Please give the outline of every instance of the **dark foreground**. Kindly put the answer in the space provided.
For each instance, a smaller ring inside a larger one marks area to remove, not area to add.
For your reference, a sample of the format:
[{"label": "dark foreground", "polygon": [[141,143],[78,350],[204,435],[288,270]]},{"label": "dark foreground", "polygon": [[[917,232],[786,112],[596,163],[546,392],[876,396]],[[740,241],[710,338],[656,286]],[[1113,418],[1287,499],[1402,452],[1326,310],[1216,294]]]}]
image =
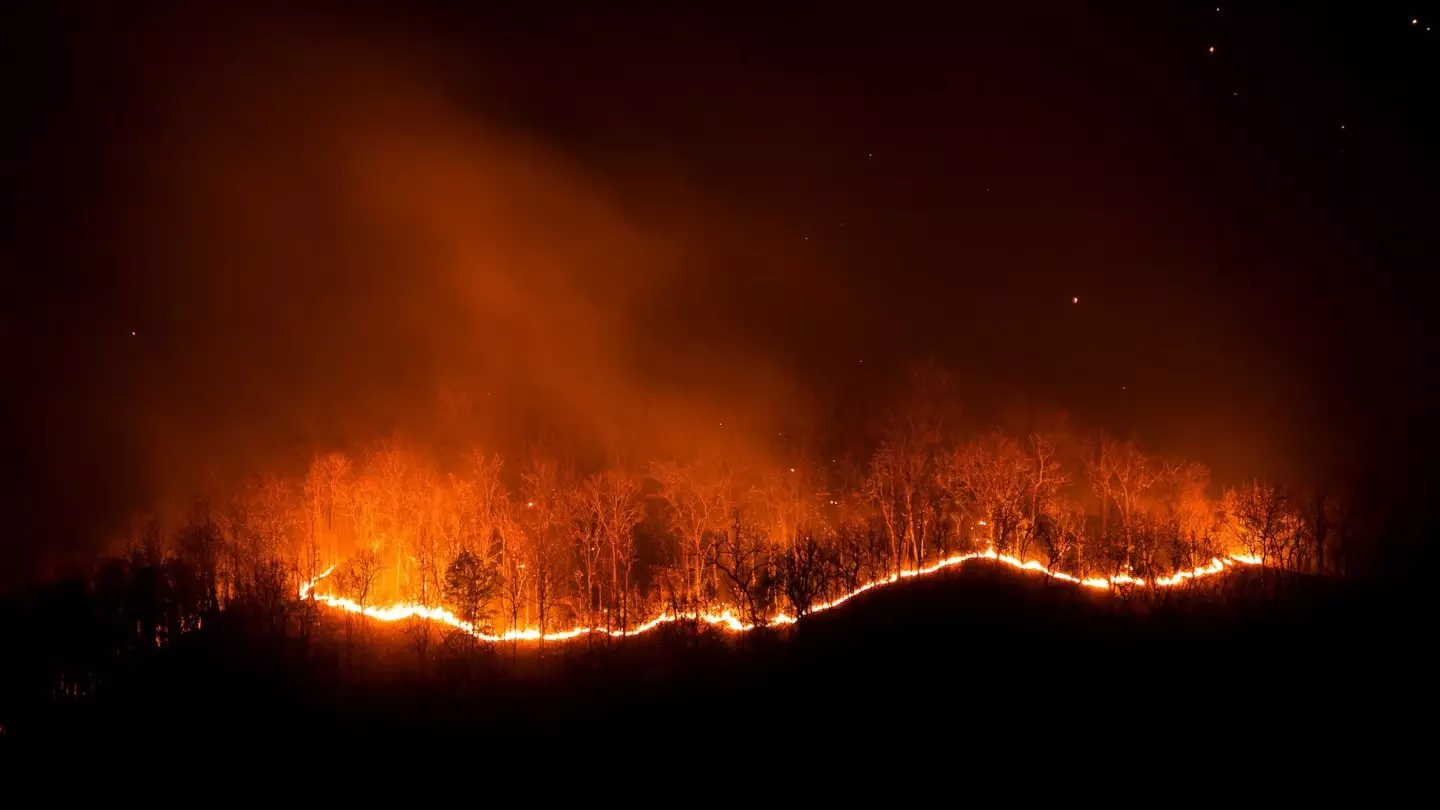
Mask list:
[{"label": "dark foreground", "polygon": [[526,783],[548,796],[586,789],[596,778],[715,779],[737,791],[736,774],[784,776],[802,764],[860,758],[866,767],[827,774],[829,787],[877,783],[937,761],[979,773],[998,767],[1068,784],[1161,785],[1234,769],[1268,774],[1357,772],[1380,763],[1393,767],[1424,749],[1434,672],[1426,660],[1432,643],[1400,600],[1358,585],[1304,580],[1264,584],[1248,574],[1201,593],[1153,601],[1087,593],[983,565],[864,596],[784,634],[753,633],[744,640],[680,629],[613,646],[553,645],[543,654],[503,646],[458,655],[435,633],[422,664],[413,633],[371,623],[350,646],[344,619],[329,613],[307,646],[216,622],[131,665],[94,694],[74,700],[10,694],[0,750],[22,780],[51,798],[110,783],[74,779],[105,771],[177,785],[231,780],[299,789],[334,779],[352,788],[463,774],[466,781],[542,776]]}]

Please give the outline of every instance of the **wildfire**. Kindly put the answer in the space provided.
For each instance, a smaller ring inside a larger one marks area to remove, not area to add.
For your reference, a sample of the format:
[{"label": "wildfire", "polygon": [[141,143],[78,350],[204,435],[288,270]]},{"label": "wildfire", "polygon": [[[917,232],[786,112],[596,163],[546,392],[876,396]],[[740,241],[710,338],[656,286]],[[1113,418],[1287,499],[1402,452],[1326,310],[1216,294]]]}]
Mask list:
[{"label": "wildfire", "polygon": [[[537,628],[513,629],[497,634],[483,632],[445,608],[405,602],[384,606],[362,605],[348,598],[315,593],[315,586],[334,572],[334,565],[301,586],[298,596],[349,613],[358,614],[383,622],[392,622],[415,618],[437,621],[488,642],[517,641],[565,641],[589,635],[608,635],[612,637],[637,636],[681,619],[696,620],[736,633],[748,632],[757,626],[735,616],[728,608],[720,612],[664,613],[629,629],[619,630],[600,627],[580,627],[546,633]],[[974,560],[985,559],[1087,588],[1108,590],[1118,585],[1176,587],[1191,581],[1220,574],[1228,567],[1260,565],[1262,560],[1256,555],[1236,554],[1213,558],[1208,564],[1156,578],[1152,582],[1125,574],[1103,577],[1082,578],[1060,571],[1051,570],[1038,560],[1025,560],[990,550],[951,556],[924,567],[905,570],[867,583],[834,599],[811,606],[811,614],[831,609],[863,593],[907,579],[925,576]],[[797,623],[797,617],[781,612],[769,619],[769,626]]]}]

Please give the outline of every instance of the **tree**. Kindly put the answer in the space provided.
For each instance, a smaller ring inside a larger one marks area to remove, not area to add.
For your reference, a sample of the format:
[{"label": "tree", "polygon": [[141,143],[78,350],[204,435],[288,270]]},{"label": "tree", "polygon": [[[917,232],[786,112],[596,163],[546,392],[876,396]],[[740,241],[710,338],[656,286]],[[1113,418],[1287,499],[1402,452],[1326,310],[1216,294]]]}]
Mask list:
[{"label": "tree", "polygon": [[522,495],[525,499],[520,519],[525,535],[525,562],[531,587],[531,595],[542,636],[549,630],[554,611],[563,602],[564,592],[566,551],[564,534],[568,526],[572,525],[574,501],[570,494],[573,490],[573,475],[570,467],[545,454],[538,448],[532,448],[527,468],[522,474]]},{"label": "tree", "polygon": [[[501,570],[501,601],[506,612],[510,630],[517,632],[523,630],[522,615],[528,615],[530,584],[530,571],[528,567],[525,532],[513,521],[502,530],[502,548],[500,560]],[[512,648],[512,655],[518,653],[518,639]]]},{"label": "tree", "polygon": [[616,467],[588,479],[584,492],[587,509],[594,517],[603,546],[604,562],[608,566],[609,582],[605,595],[607,630],[614,629],[615,616],[619,616],[621,631],[628,629],[630,601],[631,576],[636,556],[634,530],[644,517],[645,509],[640,481]]},{"label": "tree", "polygon": [[302,567],[301,578],[309,580],[319,572],[319,558],[334,560],[340,556],[337,546],[337,519],[342,515],[352,466],[349,458],[339,452],[315,456],[312,460],[303,485],[305,501],[307,540],[307,563],[313,562],[313,571]]},{"label": "tree", "polygon": [[456,534],[459,545],[470,549],[483,557],[492,558],[498,555],[504,531],[513,524],[511,497],[501,478],[503,462],[499,455],[489,455],[474,449],[470,455],[469,475],[457,489],[457,497],[461,528]]},{"label": "tree", "polygon": [[803,618],[826,591],[830,570],[828,565],[831,559],[825,548],[812,533],[807,532],[801,539],[779,554],[778,573],[783,590],[791,605],[797,619]]},{"label": "tree", "polygon": [[1247,552],[1260,558],[1262,565],[1289,564],[1298,525],[1288,494],[1282,486],[1257,479],[1240,488],[1228,490],[1225,499],[1226,513],[1234,524],[1238,535]]},{"label": "tree", "polygon": [[1027,448],[1030,462],[1025,475],[1028,492],[1028,522],[1019,539],[1018,557],[1024,558],[1061,486],[1068,480],[1060,461],[1055,438],[1047,434],[1033,433],[1029,436]]},{"label": "tree", "polygon": [[889,558],[895,572],[903,570],[908,559],[916,568],[923,562],[928,541],[938,533],[940,509],[933,483],[935,479],[933,471],[934,459],[931,447],[927,444],[887,441],[880,446],[872,460],[870,475],[866,483],[866,492],[881,517],[889,544]]},{"label": "tree", "polygon": [[563,542],[554,531],[541,531],[529,538],[527,564],[538,625],[541,635],[551,630],[555,612],[564,601],[565,595],[563,590],[565,579]]},{"label": "tree", "polygon": [[490,620],[490,607],[499,592],[500,584],[500,572],[494,564],[468,549],[461,549],[446,567],[444,578],[446,600],[458,618],[469,625],[470,632],[463,632],[461,642],[472,657],[478,645],[475,634],[492,632]]},{"label": "tree", "polygon": [[[442,594],[440,555],[437,539],[438,533],[432,530],[428,522],[420,523],[414,545],[412,570],[419,579],[419,589],[412,587],[413,599],[426,609],[439,605]],[[420,660],[420,667],[423,675],[431,642],[432,620],[424,615],[413,619],[408,623],[407,628]]]},{"label": "tree", "polygon": [[297,481],[276,476],[264,476],[253,481],[238,500],[234,522],[236,536],[232,571],[237,592],[236,596],[246,610],[258,613],[271,636],[277,637],[285,632],[289,614],[298,585],[302,544]]},{"label": "tree", "polygon": [[1077,504],[1066,500],[1058,500],[1051,503],[1047,514],[1040,519],[1040,545],[1045,550],[1047,567],[1052,570],[1069,567],[1073,573],[1083,576],[1084,572],[1081,550],[1084,535],[1085,513]]},{"label": "tree", "polygon": [[805,531],[820,520],[820,505],[827,497],[823,484],[818,479],[813,464],[806,458],[792,458],[778,467],[770,467],[758,483],[754,491],[762,504],[768,539],[782,550],[794,545]]},{"label": "tree", "polygon": [[[1102,542],[1106,544],[1113,573],[1131,570],[1136,562],[1136,516],[1144,498],[1167,471],[1164,464],[1142,452],[1132,441],[1119,442],[1103,434],[1086,458],[1087,473],[1097,496],[1102,500]],[[1116,536],[1109,531],[1108,516],[1111,504],[1116,508],[1121,522],[1121,532]]]},{"label": "tree", "polygon": [[942,494],[937,485],[937,477],[942,460],[942,446],[948,428],[960,410],[953,380],[949,374],[933,362],[913,366],[909,369],[900,402],[889,414],[885,440],[891,444],[897,463],[891,471],[900,473],[902,482],[895,488],[901,496],[904,544],[916,569],[925,563],[929,546],[937,540],[943,521]]},{"label": "tree", "polygon": [[381,556],[369,548],[362,548],[354,554],[347,564],[343,576],[346,589],[360,608],[362,615],[375,586],[384,570],[384,565]]},{"label": "tree", "polygon": [[893,443],[885,442],[880,445],[871,461],[870,474],[865,483],[865,491],[879,514],[888,542],[888,565],[898,574],[901,569],[901,539],[905,532],[904,492],[905,478],[900,450]]},{"label": "tree", "polygon": [[[1144,507],[1157,524],[1159,532],[1157,551],[1168,555],[1167,568],[1191,570],[1207,563],[1220,553],[1218,508],[1206,494],[1209,483],[1209,471],[1201,464],[1174,462],[1164,467]],[[1155,562],[1146,576],[1155,577],[1162,564]]]},{"label": "tree", "polygon": [[873,523],[844,525],[840,528],[832,552],[832,557],[835,561],[832,567],[837,573],[845,592],[854,591],[867,582],[878,579],[886,573],[887,568],[884,562],[885,540],[881,531]]},{"label": "tree", "polygon": [[748,624],[759,626],[767,624],[772,596],[773,578],[766,553],[764,536],[745,525],[738,513],[733,521],[732,530],[721,535],[714,544],[712,564],[726,577],[735,602],[741,613],[741,619]]},{"label": "tree", "polygon": [[704,599],[705,567],[714,561],[713,537],[724,531],[730,516],[728,505],[729,471],[722,467],[712,469],[699,464],[658,463],[651,464],[651,476],[658,485],[658,496],[666,505],[665,518],[677,542],[671,557],[679,569],[677,580],[676,607],[679,612],[701,609]]},{"label": "tree", "polygon": [[1032,489],[1031,464],[1026,454],[1014,439],[998,432],[993,432],[977,440],[957,447],[947,460],[940,480],[953,501],[961,505],[964,512],[975,517],[975,524],[987,530],[984,535],[1000,553],[1024,552],[1015,541],[1023,526]]},{"label": "tree", "polygon": [[220,548],[223,539],[219,526],[214,522],[208,503],[197,502],[192,510],[189,522],[182,530],[178,543],[179,553],[196,579],[196,610],[202,615],[211,615],[220,608],[219,580]]}]

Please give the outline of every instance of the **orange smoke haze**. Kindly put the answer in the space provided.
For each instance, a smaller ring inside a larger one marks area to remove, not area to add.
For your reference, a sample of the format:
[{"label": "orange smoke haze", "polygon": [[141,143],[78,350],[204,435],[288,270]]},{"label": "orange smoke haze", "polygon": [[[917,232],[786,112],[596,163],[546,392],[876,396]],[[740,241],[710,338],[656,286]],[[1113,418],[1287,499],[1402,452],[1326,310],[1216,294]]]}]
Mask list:
[{"label": "orange smoke haze", "polygon": [[[25,317],[0,326],[19,359],[13,388],[26,486],[4,494],[21,552],[89,561],[100,537],[125,531],[135,511],[181,512],[195,491],[235,492],[257,473],[299,478],[314,455],[338,449],[355,458],[393,434],[446,470],[473,446],[517,460],[535,440],[562,447],[589,469],[713,455],[753,468],[770,466],[777,445],[819,424],[826,457],[870,458],[881,412],[898,397],[907,364],[930,361],[953,372],[962,432],[1050,430],[1062,408],[1089,434],[1102,427],[1155,451],[1202,460],[1230,483],[1363,446],[1356,431],[1318,429],[1334,377],[1325,343],[1301,340],[1339,321],[1293,297],[1330,294],[1236,257],[1278,253],[1211,215],[1225,204],[1192,192],[1212,164],[1186,162],[1197,152],[1223,166],[1213,138],[1190,135],[1188,110],[1154,131],[1128,118],[1155,97],[1147,83],[1130,86],[1150,45],[1120,34],[1105,47],[1013,18],[976,21],[970,48],[957,49],[943,24],[876,49],[873,21],[839,14],[832,37],[798,12],[770,15],[763,26],[738,11],[707,24],[685,12],[634,19],[603,11],[558,15],[497,8],[393,14],[345,6],[323,12],[190,6],[156,11],[101,9],[59,20],[43,110],[23,172],[32,292],[14,297]],[[1293,301],[1282,325],[1271,301]],[[1267,218],[1261,241],[1280,238]]]},{"label": "orange smoke haze", "polygon": [[[659,180],[645,187],[613,189],[554,149],[456,101],[464,89],[434,50],[290,25],[194,44],[148,76],[149,119],[133,126],[123,244],[146,268],[134,291],[140,311],[136,351],[163,355],[138,361],[149,380],[138,389],[139,453],[150,460],[157,492],[179,495],[208,479],[304,461],[311,450],[362,442],[397,431],[441,448],[479,444],[507,451],[541,435],[576,448],[586,457],[685,454],[702,442],[726,442],[728,453],[751,453],[733,443],[773,434],[793,390],[782,362],[746,344],[738,331],[714,329],[694,304],[692,265],[707,261],[704,230],[715,216],[688,194]],[[764,236],[747,230],[748,250],[767,250]],[[804,285],[802,265],[786,283]]]}]

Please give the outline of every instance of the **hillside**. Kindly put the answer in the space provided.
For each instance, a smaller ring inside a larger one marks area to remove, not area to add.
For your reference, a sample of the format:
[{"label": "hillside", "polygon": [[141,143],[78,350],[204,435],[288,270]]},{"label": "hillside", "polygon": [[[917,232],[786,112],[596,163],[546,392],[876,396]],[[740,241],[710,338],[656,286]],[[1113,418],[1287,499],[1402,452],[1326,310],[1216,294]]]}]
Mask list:
[{"label": "hillside", "polygon": [[944,739],[962,747],[1021,746],[1029,757],[1086,740],[1168,739],[1188,747],[1247,726],[1290,734],[1377,698],[1366,672],[1391,672],[1383,699],[1402,695],[1413,670],[1402,627],[1381,619],[1387,607],[1353,585],[1298,579],[1282,599],[1258,588],[1258,572],[1238,573],[1219,585],[1157,601],[1111,597],[977,561],[952,572],[869,593],[783,633],[760,631],[738,638],[679,627],[622,643],[550,645],[544,654],[497,645],[461,674],[432,651],[422,673],[411,635],[396,626],[374,626],[350,658],[343,619],[329,617],[308,651],[247,634],[227,622],[208,626],[144,661],[90,700],[28,705],[7,743],[31,753],[120,751],[138,757],[161,751],[192,763],[198,774],[223,765],[226,752],[328,758],[374,748],[392,758],[557,764],[601,747],[626,758],[685,745],[755,754],[927,738],[947,728],[964,735]]}]

